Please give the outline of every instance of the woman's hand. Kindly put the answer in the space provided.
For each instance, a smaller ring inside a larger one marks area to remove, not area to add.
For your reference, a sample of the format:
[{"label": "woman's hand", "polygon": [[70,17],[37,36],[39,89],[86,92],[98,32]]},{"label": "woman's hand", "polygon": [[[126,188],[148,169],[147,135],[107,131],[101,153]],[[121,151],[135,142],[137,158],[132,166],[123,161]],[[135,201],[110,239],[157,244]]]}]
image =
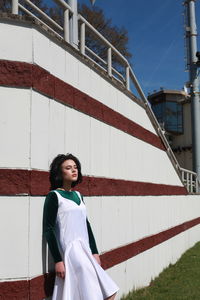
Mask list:
[{"label": "woman's hand", "polygon": [[99,265],[101,265],[101,261],[99,255],[97,254],[93,254],[94,259],[95,258]]},{"label": "woman's hand", "polygon": [[56,275],[57,276],[63,279],[65,278],[65,266],[63,262],[64,261],[59,261],[61,262],[57,262],[55,265],[55,269]]}]

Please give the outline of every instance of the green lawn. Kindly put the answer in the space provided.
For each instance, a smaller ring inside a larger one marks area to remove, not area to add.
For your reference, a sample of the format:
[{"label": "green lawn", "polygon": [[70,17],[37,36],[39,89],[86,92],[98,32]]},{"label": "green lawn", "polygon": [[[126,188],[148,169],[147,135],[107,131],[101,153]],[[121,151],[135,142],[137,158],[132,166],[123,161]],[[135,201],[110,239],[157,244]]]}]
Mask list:
[{"label": "green lawn", "polygon": [[194,247],[190,249],[182,255],[182,257],[178,260],[176,264],[171,265],[162,272],[156,279],[151,282],[150,286],[130,293],[125,297],[121,298],[121,300],[146,300],[144,299],[153,300],[200,300],[200,241]]}]

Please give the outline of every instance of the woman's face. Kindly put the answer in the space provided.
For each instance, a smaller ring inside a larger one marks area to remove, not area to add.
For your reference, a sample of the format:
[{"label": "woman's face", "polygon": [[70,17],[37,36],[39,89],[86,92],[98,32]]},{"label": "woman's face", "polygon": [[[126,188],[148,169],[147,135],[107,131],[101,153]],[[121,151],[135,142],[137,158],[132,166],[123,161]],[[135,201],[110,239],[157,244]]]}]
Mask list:
[{"label": "woman's face", "polygon": [[63,182],[72,182],[77,181],[78,177],[78,169],[76,164],[73,160],[69,159],[69,160],[64,161],[61,166],[61,169],[63,178]]}]

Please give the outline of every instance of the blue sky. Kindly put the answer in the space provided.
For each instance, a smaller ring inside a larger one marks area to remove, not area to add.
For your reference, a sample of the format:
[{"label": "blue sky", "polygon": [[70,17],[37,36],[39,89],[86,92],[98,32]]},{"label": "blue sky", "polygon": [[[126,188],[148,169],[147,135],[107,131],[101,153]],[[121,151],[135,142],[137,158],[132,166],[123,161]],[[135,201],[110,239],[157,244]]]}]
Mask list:
[{"label": "blue sky", "polygon": [[[112,19],[112,24],[120,27],[124,26],[128,30],[129,40],[129,49],[133,56],[131,62],[136,75],[140,83],[146,94],[155,90],[159,90],[161,86],[166,89],[182,89],[183,85],[188,79],[188,72],[185,72],[184,51],[183,5],[181,0],[138,0],[96,0],[95,5],[103,9],[105,16]],[[200,0],[196,1],[196,17],[199,35],[200,33]],[[90,5],[90,0],[79,0],[79,3],[83,3]],[[198,36],[198,50],[200,50],[200,42]]]},{"label": "blue sky", "polygon": [[[159,88],[181,90],[188,79],[188,72],[185,71],[184,27],[184,23],[183,10],[184,12],[183,0],[100,0],[96,0],[95,5],[103,10],[106,17],[111,19],[113,25],[127,28],[129,39],[129,50],[132,54],[131,64],[138,80],[146,95],[156,90],[161,90]],[[196,17],[198,32],[198,49],[200,52],[200,0],[196,0]],[[79,3],[84,3],[91,6],[90,0],[78,0]],[[53,0],[43,0],[52,6]]]}]

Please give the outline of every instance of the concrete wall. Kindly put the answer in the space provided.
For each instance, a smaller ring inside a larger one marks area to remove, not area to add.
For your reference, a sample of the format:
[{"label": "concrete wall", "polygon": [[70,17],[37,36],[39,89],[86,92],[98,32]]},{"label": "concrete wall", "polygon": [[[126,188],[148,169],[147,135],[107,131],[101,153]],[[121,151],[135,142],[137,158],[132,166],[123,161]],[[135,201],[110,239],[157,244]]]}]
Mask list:
[{"label": "concrete wall", "polygon": [[[107,271],[121,288],[118,297],[132,289],[146,285],[170,263],[174,263],[183,252],[199,241],[200,222],[199,217],[200,202],[199,197],[187,194],[144,108],[111,82],[99,73],[68,47],[31,24],[10,21],[0,20],[0,136],[1,142],[0,159],[0,218],[1,222],[0,231],[1,238],[0,263],[0,295],[2,299],[11,300],[14,294],[9,294],[8,287],[18,283],[23,284],[27,279],[31,282],[54,267],[49,261],[45,244],[42,240],[42,214],[45,192],[37,190],[37,184],[48,187],[46,179],[51,161],[59,153],[70,152],[79,157],[82,164],[83,175],[97,183],[101,178],[107,184],[100,186],[100,193],[84,192],[90,222],[91,222],[104,265],[108,264]],[[51,78],[55,84],[58,79],[62,80],[63,89],[70,88],[67,101],[54,97],[55,93],[44,90],[45,82]],[[33,293],[32,299],[40,300],[44,294],[44,289],[41,283],[24,288],[23,298],[15,289],[17,299],[28,299],[28,294]],[[120,247],[127,247],[133,244],[133,250],[129,251],[129,258],[124,260]],[[46,76],[40,81],[32,70],[36,68],[39,73],[43,67]],[[35,170],[46,177],[40,182],[31,177]],[[70,100],[79,90],[81,102],[69,104]],[[104,117],[109,108],[112,116],[117,116],[119,123]],[[103,116],[95,117],[95,106],[104,112]],[[118,256],[113,254],[112,267],[108,257],[114,250],[119,251]],[[109,180],[113,180],[114,186],[110,192],[109,188]],[[28,184],[34,180],[35,193]],[[121,121],[129,125],[123,131]],[[28,174],[23,178],[15,174]],[[136,126],[135,132],[131,131],[131,126]],[[91,111],[90,103],[95,103]],[[153,244],[152,240],[157,238],[157,242]],[[129,186],[134,186],[131,191]],[[137,248],[137,254],[133,251]]]},{"label": "concrete wall", "polygon": [[[85,197],[88,213],[88,217],[92,225],[100,254],[119,247],[142,239],[142,238],[160,233],[166,229],[174,227],[187,221],[195,219],[199,217],[199,196],[161,196],[157,197],[153,196],[118,196],[113,197],[98,196],[94,197]],[[48,257],[46,257],[42,245],[42,214],[44,197],[10,197],[2,196],[0,213],[1,221],[1,226],[0,230],[1,238],[0,275],[1,281],[20,280],[24,280],[37,277],[53,268],[52,264],[45,263],[44,258],[48,261]],[[145,251],[138,254],[127,260],[108,269],[107,271],[120,287],[120,295],[126,293],[130,290],[147,285],[166,267],[171,263],[175,263],[184,251],[192,246],[199,240],[200,232],[200,225],[197,225]]]}]

